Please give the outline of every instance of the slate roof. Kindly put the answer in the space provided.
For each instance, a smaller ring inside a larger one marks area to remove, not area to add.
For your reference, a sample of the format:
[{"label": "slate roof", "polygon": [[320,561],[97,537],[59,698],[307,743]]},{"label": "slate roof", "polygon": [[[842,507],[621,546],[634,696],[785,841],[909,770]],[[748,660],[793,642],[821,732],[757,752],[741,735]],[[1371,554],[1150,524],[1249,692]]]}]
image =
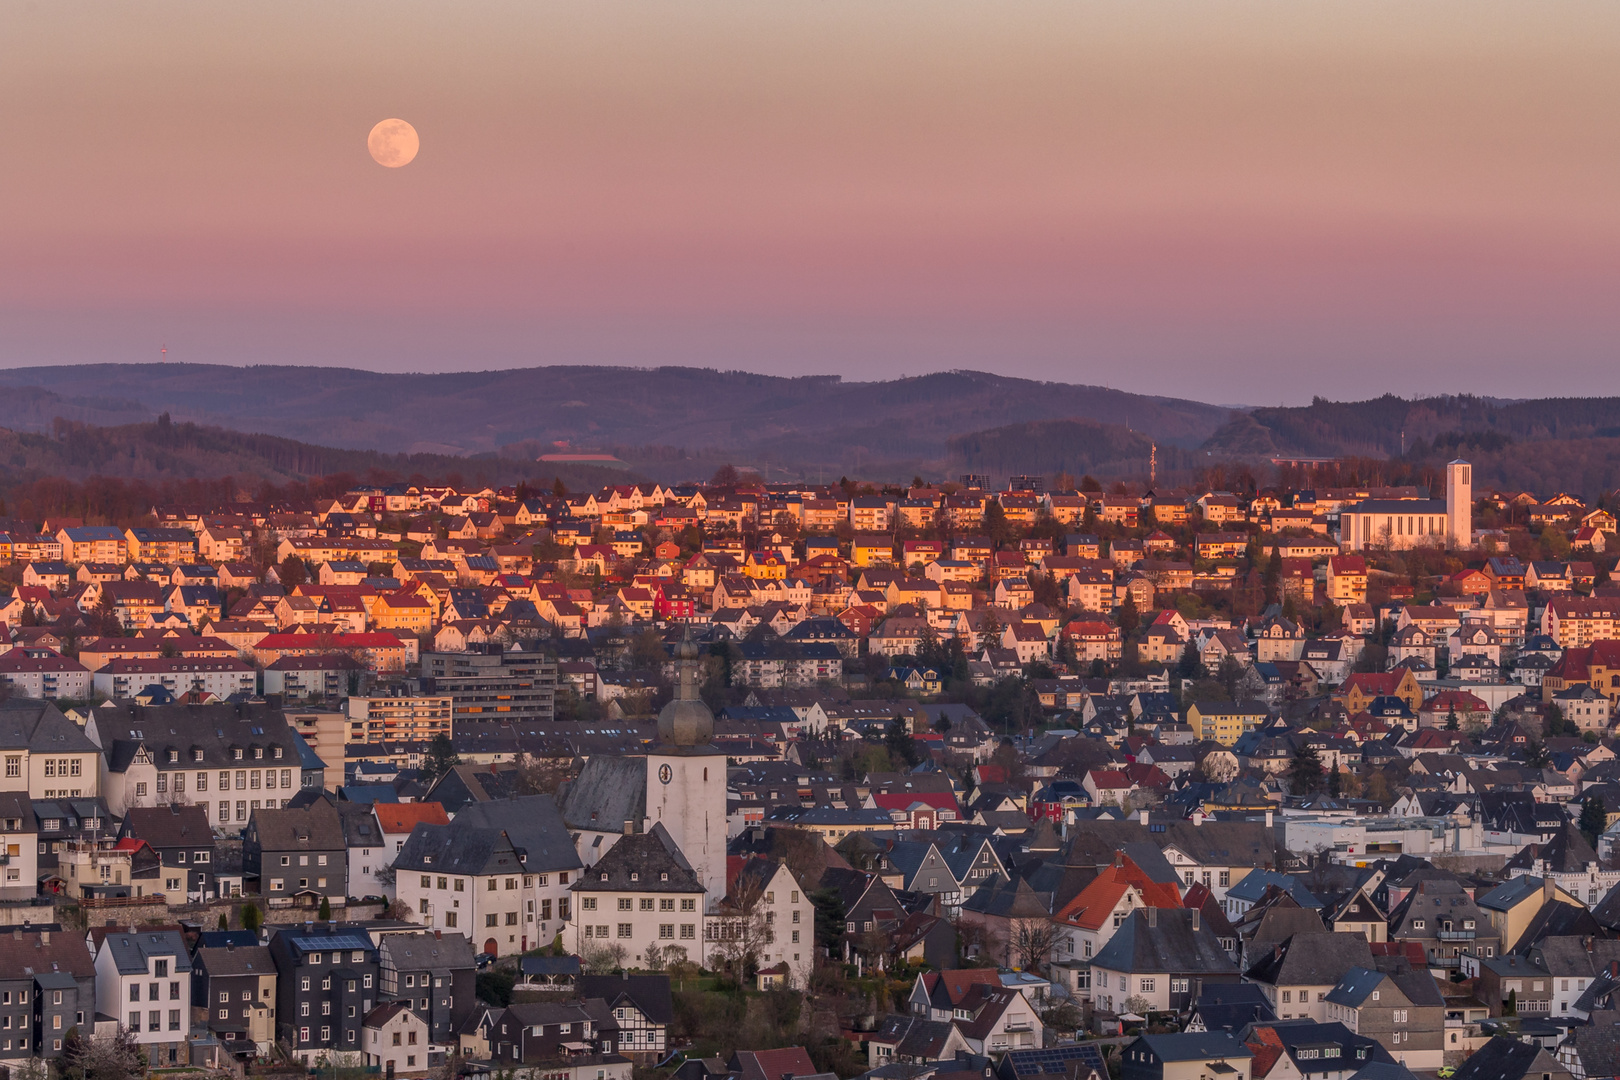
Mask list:
[{"label": "slate roof", "polygon": [[1594,1025],[1576,1027],[1563,1045],[1569,1047],[1579,1059],[1585,1076],[1590,1077],[1611,1077],[1620,1075],[1620,1029],[1611,1024]]},{"label": "slate roof", "polygon": [[269,948],[260,944],[249,947],[205,947],[197,949],[195,957],[210,976],[275,975],[276,969]]},{"label": "slate roof", "polygon": [[638,757],[619,757],[597,754],[588,759],[579,776],[565,785],[559,795],[559,810],[568,828],[597,831],[618,832],[626,821],[642,822],[646,816],[646,760]]},{"label": "slate roof", "polygon": [[[997,1070],[998,1080],[1024,1080],[1032,1076],[1047,1074],[1078,1075],[1083,1078],[1093,1072],[1104,1077],[1109,1075],[1100,1050],[1095,1044],[1078,1043],[1070,1045],[1034,1050],[1010,1050],[1004,1056]],[[1078,1067],[1071,1071],[1071,1062]]]},{"label": "slate roof", "polygon": [[459,818],[448,825],[418,823],[395,857],[394,866],[397,871],[428,872],[476,876],[517,872],[525,868],[515,847],[503,830],[458,824]]},{"label": "slate roof", "polygon": [[533,874],[575,870],[583,865],[554,799],[548,794],[470,804],[458,813],[453,824],[503,830],[525,858],[524,867]]},{"label": "slate roof", "polygon": [[191,961],[181,934],[177,931],[136,928],[132,930],[110,933],[104,939],[101,947],[110,949],[116,969],[123,975],[144,975],[150,970],[148,961],[152,957],[172,958],[174,973],[191,971]]},{"label": "slate roof", "polygon": [[574,891],[701,893],[705,891],[688,862],[662,824],[658,822],[650,832],[628,835],[618,839],[602,858],[579,878],[570,888]]},{"label": "slate roof", "polygon": [[1147,911],[1138,909],[1125,921],[1093,959],[1093,966],[1124,972],[1167,973],[1232,973],[1235,967],[1209,928],[1201,924],[1197,932],[1191,927],[1195,912],[1185,910],[1157,910],[1155,926],[1149,927]]},{"label": "slate roof", "polygon": [[1208,1031],[1222,1030],[1237,1033],[1250,1023],[1274,1021],[1276,1017],[1261,987],[1253,983],[1208,983],[1203,985],[1194,1009]]},{"label": "slate roof", "polygon": [[250,826],[262,851],[343,851],[346,847],[344,830],[339,811],[326,800],[317,800],[306,807],[294,809],[254,810]]},{"label": "slate roof", "polygon": [[1225,1058],[1253,1058],[1252,1051],[1232,1034],[1224,1031],[1206,1031],[1141,1036],[1139,1040],[1162,1062],[1200,1061]]},{"label": "slate roof", "polygon": [[[176,751],[180,768],[325,767],[317,757],[313,765],[303,762],[298,749],[299,740],[280,708],[258,703],[225,703],[209,705],[158,705],[139,707],[129,702],[114,702],[94,708],[94,716],[111,772],[125,772],[141,746],[145,745],[160,765],[167,763],[169,749]],[[255,748],[264,748],[263,759],[253,758]],[[236,760],[233,750],[243,748],[244,759]],[[195,750],[202,750],[203,760],[195,761]],[[281,758],[273,756],[279,746]]]},{"label": "slate roof", "polygon": [[34,753],[74,753],[97,752],[98,748],[77,724],[70,720],[51,702],[39,699],[11,698],[0,703],[0,750],[27,750]]},{"label": "slate roof", "polygon": [[1260,959],[1244,974],[1249,980],[1278,986],[1319,985],[1337,985],[1347,972],[1356,967],[1376,969],[1367,940],[1362,935],[1327,932],[1297,933]]},{"label": "slate roof", "polygon": [[627,974],[622,973],[607,975],[580,975],[576,982],[576,989],[582,998],[602,998],[611,1007],[626,998],[652,1022],[667,1025],[673,1021],[673,1009],[669,976],[660,974]]},{"label": "slate roof", "polygon": [[212,848],[215,842],[205,808],[199,805],[172,805],[161,807],[132,807],[126,812],[120,837],[134,837],[146,841],[156,849],[201,846]]},{"label": "slate roof", "polygon": [[1452,1080],[1521,1080],[1532,1071],[1538,1057],[1545,1052],[1538,1044],[1518,1041],[1512,1038],[1499,1037],[1490,1039],[1455,1070]]},{"label": "slate roof", "polygon": [[470,969],[475,965],[474,949],[466,936],[458,932],[389,933],[381,935],[377,946],[379,958],[388,957],[393,967],[400,971]]}]

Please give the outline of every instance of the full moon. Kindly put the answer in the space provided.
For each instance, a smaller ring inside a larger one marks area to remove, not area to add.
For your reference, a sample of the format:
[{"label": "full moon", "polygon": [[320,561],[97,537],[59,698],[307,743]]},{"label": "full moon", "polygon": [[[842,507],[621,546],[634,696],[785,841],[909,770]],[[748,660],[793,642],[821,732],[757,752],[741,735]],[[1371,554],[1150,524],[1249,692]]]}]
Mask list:
[{"label": "full moon", "polygon": [[412,125],[402,119],[390,118],[380,122],[373,127],[367,139],[368,150],[376,162],[386,167],[397,168],[409,164],[417,155],[420,144],[418,134]]}]

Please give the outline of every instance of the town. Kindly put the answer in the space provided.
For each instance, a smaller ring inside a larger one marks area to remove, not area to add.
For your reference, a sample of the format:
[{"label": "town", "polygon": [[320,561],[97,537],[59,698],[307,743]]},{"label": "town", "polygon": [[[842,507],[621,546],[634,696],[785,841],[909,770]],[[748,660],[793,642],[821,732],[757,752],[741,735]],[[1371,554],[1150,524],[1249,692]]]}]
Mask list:
[{"label": "town", "polygon": [[1291,462],[1193,485],[1058,475],[779,485],[726,465],[705,482],[571,491],[561,479],[497,488],[383,476],[314,478],[293,492],[192,485],[192,500],[135,505],[87,482],[10,492],[0,529],[0,728],[6,775],[0,791],[0,1064],[31,1078],[198,1071],[238,1077],[330,1073],[541,1080],[1414,1080],[1592,1080],[1620,1075],[1620,731],[1620,582],[1612,581],[1620,493],[1482,490],[1459,459],[1430,487],[1371,485],[1330,461]]}]

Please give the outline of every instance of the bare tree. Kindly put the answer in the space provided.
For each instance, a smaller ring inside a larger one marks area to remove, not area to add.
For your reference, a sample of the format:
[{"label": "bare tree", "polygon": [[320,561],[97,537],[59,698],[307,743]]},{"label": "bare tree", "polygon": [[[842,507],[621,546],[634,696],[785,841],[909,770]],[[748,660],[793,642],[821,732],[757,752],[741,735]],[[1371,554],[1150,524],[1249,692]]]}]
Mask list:
[{"label": "bare tree", "polygon": [[532,755],[525,751],[516,758],[516,789],[524,795],[555,794],[564,782],[575,776],[574,761],[571,755],[564,758]]},{"label": "bare tree", "polygon": [[773,933],[763,901],[765,878],[756,873],[742,873],[721,905],[717,916],[707,921],[707,928],[710,935],[711,968],[730,971],[740,986],[746,978],[749,966],[756,963],[773,939]]},{"label": "bare tree", "polygon": [[1020,967],[1033,971],[1041,971],[1048,962],[1056,941],[1056,927],[1049,919],[1016,919],[1010,925],[1008,935],[1008,951]]},{"label": "bare tree", "polygon": [[604,943],[588,945],[580,951],[581,960],[586,970],[592,974],[608,974],[624,966],[628,953],[624,946],[614,943]]}]

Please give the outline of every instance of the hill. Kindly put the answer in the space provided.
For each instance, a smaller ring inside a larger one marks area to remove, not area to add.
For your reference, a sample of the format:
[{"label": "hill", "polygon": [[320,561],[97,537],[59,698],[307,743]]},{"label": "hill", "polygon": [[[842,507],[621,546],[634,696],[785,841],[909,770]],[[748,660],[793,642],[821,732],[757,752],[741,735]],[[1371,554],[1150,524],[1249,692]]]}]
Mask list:
[{"label": "hill", "polygon": [[526,459],[484,455],[469,457],[428,454],[393,454],[313,445],[282,437],[232,431],[213,426],[170,422],[166,416],[154,422],[101,427],[58,420],[47,433],[0,429],[0,486],[9,491],[49,478],[80,481],[98,477],[142,481],[159,491],[165,484],[174,489],[184,481],[229,478],[243,491],[334,478],[380,483],[412,478],[478,484],[552,483],[558,477],[572,489],[590,489],[635,478],[624,470],[585,465],[541,463]]},{"label": "hill", "polygon": [[145,364],[22,368],[0,372],[0,426],[45,432],[56,415],[90,424],[123,425],[169,412],[176,420],[275,435],[325,446],[402,453],[474,454],[521,446],[525,452],[559,443],[609,450],[670,480],[707,476],[715,461],[754,466],[773,478],[843,472],[904,477],[944,462],[947,440],[962,433],[1033,420],[1074,418],[1126,424],[1166,445],[1198,446],[1229,418],[1229,410],[1192,401],[970,372],[947,372],[882,382],[852,383],[831,375],[790,378],[692,368],[547,367],[452,374],[386,374],[347,369]]},{"label": "hill", "polygon": [[[950,438],[947,445],[952,470],[1002,476],[1020,474],[1052,476],[1064,473],[1076,478],[1089,473],[1100,479],[1147,477],[1154,442],[1149,437],[1120,425],[1072,419],[1026,422]],[[1195,456],[1183,448],[1160,445],[1157,456],[1161,476],[1168,476],[1191,469]]]},{"label": "hill", "polygon": [[1554,398],[1504,403],[1467,395],[1433,397],[1409,400],[1389,395],[1361,402],[1336,402],[1316,397],[1308,407],[1259,407],[1245,414],[1235,414],[1203,445],[1205,450],[1235,455],[1274,456],[1398,455],[1421,440],[1429,442],[1452,433],[1491,433],[1519,442],[1620,437],[1620,398]]}]

